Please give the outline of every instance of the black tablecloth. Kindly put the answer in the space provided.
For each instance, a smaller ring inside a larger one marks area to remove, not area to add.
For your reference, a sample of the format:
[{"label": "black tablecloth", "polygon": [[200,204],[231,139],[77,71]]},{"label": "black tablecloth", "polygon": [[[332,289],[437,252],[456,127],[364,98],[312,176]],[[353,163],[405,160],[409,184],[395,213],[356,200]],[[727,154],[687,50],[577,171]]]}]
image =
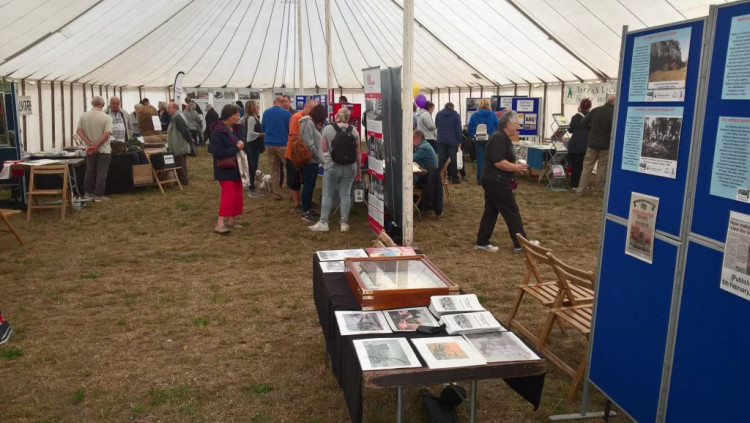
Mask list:
[{"label": "black tablecloth", "polygon": [[[107,176],[107,180],[105,190],[105,194],[115,194],[133,191],[134,188],[132,166],[138,164],[143,164],[147,163],[145,153],[141,152],[131,153],[111,156],[111,161]],[[48,189],[60,188],[61,183],[59,177],[39,176],[35,184],[37,188]],[[81,195],[83,195],[86,165],[85,161],[80,165],[75,167],[76,176],[79,190]],[[42,156],[31,156],[29,160],[46,159],[58,159],[54,157]]]},{"label": "black tablecloth", "polygon": [[[335,310],[362,310],[346,281],[344,273],[323,273],[318,263],[318,256],[313,253],[313,295],[316,308],[330,358],[332,371],[342,389],[352,422],[357,423],[362,422],[362,371],[352,340],[371,337],[403,337],[405,333],[383,334],[364,336],[341,336],[338,327],[335,316]],[[504,379],[507,384],[537,409],[539,405],[544,384],[545,374],[533,376]],[[408,338],[414,338],[431,336],[419,333],[409,333]],[[445,331],[432,336],[448,336]],[[420,361],[425,364],[420,356]]]}]

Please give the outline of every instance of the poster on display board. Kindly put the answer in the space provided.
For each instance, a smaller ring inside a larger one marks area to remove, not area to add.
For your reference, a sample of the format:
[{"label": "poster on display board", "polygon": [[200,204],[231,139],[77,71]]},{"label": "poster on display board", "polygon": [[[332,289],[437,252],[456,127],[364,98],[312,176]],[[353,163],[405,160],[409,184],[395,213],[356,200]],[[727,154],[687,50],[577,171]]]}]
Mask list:
[{"label": "poster on display board", "polygon": [[574,105],[578,106],[585,97],[592,101],[592,107],[596,107],[605,104],[608,96],[616,93],[617,85],[615,82],[598,82],[596,83],[585,83],[565,84],[563,101],[565,105]]},{"label": "poster on display board", "polygon": [[349,124],[353,126],[361,136],[362,133],[361,128],[361,117],[362,113],[360,104],[350,103],[333,103],[333,113],[329,117],[330,122],[335,122],[335,116],[342,107],[348,108],[350,112]]},{"label": "poster on display board", "polygon": [[472,115],[478,110],[479,104],[482,99],[480,98],[466,98],[466,122],[468,122]]},{"label": "poster on display board", "polygon": [[368,202],[368,220],[371,230],[378,234],[384,227],[385,221],[385,186],[384,182],[385,174],[385,146],[383,138],[383,106],[380,69],[376,68],[362,70],[365,83],[364,91],[365,97],[365,109],[367,124],[368,165],[370,176],[370,182]]},{"label": "poster on display board", "polygon": [[626,254],[651,264],[653,263],[653,254],[655,230],[659,202],[659,198],[643,194],[632,192],[631,195],[629,219],[628,220],[626,240],[625,253]]},{"label": "poster on display board", "polygon": [[[517,121],[520,126],[519,132],[520,136],[539,136],[540,116],[540,98],[532,97],[512,97],[511,107],[517,114]],[[497,113],[502,114],[502,109]]]},{"label": "poster on display board", "polygon": [[747,65],[750,63],[750,15],[734,16],[731,21],[731,26],[729,36],[727,54],[725,65],[725,72],[722,89],[722,100],[750,100],[750,66]]},{"label": "poster on display board", "polygon": [[750,141],[750,118],[720,116],[717,130],[712,173],[711,177],[710,194],[750,204]]},{"label": "poster on display board", "polygon": [[235,92],[232,90],[222,88],[218,88],[213,90],[213,105],[217,112],[221,113],[222,108],[227,104],[235,104]]},{"label": "poster on display board", "polygon": [[684,107],[629,107],[626,120],[622,157],[622,169],[630,171],[675,179],[677,174],[677,163]]},{"label": "poster on display board", "polygon": [[238,91],[238,96],[240,101],[245,102],[250,100],[254,100],[256,101],[260,100],[260,93],[258,90],[254,90],[247,88],[239,88]]},{"label": "poster on display board", "polygon": [[327,98],[328,98],[327,94],[316,94],[314,95],[299,95],[295,96],[295,102],[294,106],[295,110],[299,111],[303,109],[308,100],[312,99],[316,101],[323,106],[328,110],[328,103]]},{"label": "poster on display board", "polygon": [[682,102],[685,98],[685,90],[692,28],[688,27],[663,31],[634,38],[631,69],[631,78],[629,90],[629,102],[676,101]]},{"label": "poster on display board", "polygon": [[744,299],[750,301],[750,215],[739,213],[731,210],[726,238],[721,276],[720,288]]}]

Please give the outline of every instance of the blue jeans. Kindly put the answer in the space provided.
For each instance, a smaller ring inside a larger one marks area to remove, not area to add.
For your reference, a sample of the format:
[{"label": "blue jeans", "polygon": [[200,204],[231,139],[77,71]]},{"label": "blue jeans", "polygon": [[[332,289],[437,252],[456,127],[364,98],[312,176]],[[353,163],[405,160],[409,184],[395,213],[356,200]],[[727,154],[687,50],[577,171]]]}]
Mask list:
[{"label": "blue jeans", "polygon": [[255,172],[258,168],[259,160],[259,155],[260,155],[259,151],[253,148],[246,148],[245,150],[248,156],[250,176],[250,185],[249,190],[256,190],[255,182],[256,176]]},{"label": "blue jeans", "polygon": [[308,163],[303,165],[301,169],[303,186],[301,194],[301,199],[302,211],[306,212],[312,209],[312,198],[318,173],[319,163]]},{"label": "blue jeans", "polygon": [[483,172],[484,157],[487,141],[474,141],[475,154],[477,163],[477,184],[481,184],[482,170]]},{"label": "blue jeans", "polygon": [[451,161],[448,167],[447,173],[451,180],[455,182],[458,178],[457,173],[457,145],[438,144],[438,168],[442,169],[446,160],[450,157]]},{"label": "blue jeans", "polygon": [[331,209],[334,203],[334,196],[338,190],[341,211],[341,223],[347,223],[351,205],[351,189],[357,169],[356,164],[347,165],[337,164],[332,161],[326,164],[323,180],[321,210],[320,221],[324,223],[328,222]]}]

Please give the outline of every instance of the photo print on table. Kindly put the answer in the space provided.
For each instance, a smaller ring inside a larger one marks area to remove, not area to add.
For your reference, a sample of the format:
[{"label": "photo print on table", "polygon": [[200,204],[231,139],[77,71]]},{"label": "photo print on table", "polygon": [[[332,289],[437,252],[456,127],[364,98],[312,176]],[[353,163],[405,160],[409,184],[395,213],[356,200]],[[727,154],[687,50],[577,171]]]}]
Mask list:
[{"label": "photo print on table", "polygon": [[482,365],[486,364],[486,360],[474,348],[471,344],[462,337],[458,336],[450,336],[448,337],[426,338],[416,338],[411,340],[417,350],[430,368],[443,368],[460,367]]},{"label": "photo print on table", "polygon": [[465,334],[464,337],[484,358],[488,362],[502,362],[532,360],[538,360],[541,358],[524,344],[516,335],[511,332],[487,332],[489,333]]},{"label": "photo print on table", "polygon": [[437,327],[439,324],[426,307],[415,307],[411,308],[388,310],[383,311],[391,328],[394,332],[409,331],[416,331],[417,327],[422,326],[428,326]]},{"label": "photo print on table", "polygon": [[341,336],[352,335],[370,334],[383,333],[390,333],[392,332],[383,314],[379,311],[336,311],[335,313]]},{"label": "photo print on table", "polygon": [[422,367],[418,358],[409,344],[406,338],[376,338],[374,339],[362,339],[354,340],[353,343],[358,356],[362,371]]}]

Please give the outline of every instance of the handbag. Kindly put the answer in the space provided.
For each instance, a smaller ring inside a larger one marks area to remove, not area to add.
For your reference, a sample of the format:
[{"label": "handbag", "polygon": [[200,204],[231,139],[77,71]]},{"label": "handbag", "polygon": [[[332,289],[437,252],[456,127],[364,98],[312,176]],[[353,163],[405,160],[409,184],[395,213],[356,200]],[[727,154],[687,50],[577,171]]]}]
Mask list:
[{"label": "handbag", "polygon": [[225,158],[217,159],[217,168],[220,169],[231,169],[238,168],[238,163],[236,154]]}]

